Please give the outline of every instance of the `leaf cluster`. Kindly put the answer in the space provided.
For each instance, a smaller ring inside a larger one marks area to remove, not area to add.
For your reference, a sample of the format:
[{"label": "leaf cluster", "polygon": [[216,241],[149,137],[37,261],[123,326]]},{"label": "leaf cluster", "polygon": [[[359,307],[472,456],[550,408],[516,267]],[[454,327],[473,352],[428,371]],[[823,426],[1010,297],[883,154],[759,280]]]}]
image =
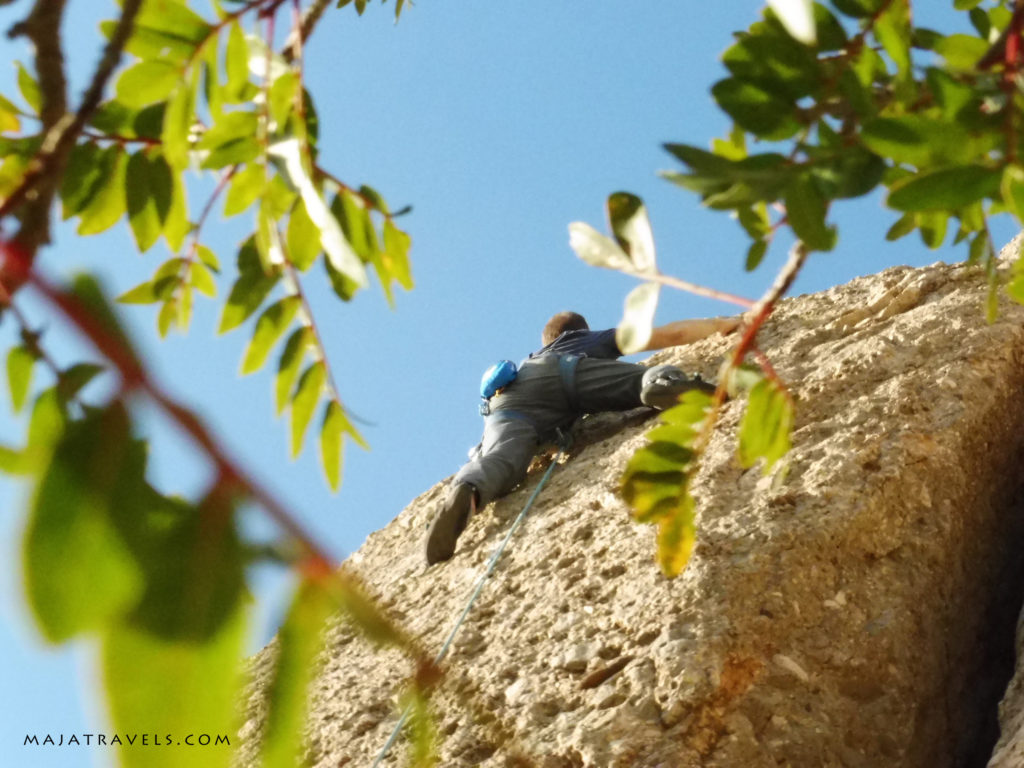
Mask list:
[{"label": "leaf cluster", "polygon": [[[663,174],[671,181],[698,194],[706,206],[732,213],[751,240],[746,265],[751,270],[761,262],[779,226],[787,225],[810,250],[834,249],[839,232],[827,219],[833,202],[884,189],[886,205],[900,216],[886,236],[893,240],[916,230],[929,248],[939,248],[955,226],[954,242],[969,241],[969,257],[995,271],[987,217],[1007,211],[1024,221],[1024,169],[1019,160],[1024,144],[1019,128],[1024,99],[1006,37],[1021,38],[1009,2],[957,2],[956,8],[967,13],[976,34],[946,34],[914,25],[910,0],[834,0],[830,3],[774,4],[723,53],[723,62],[729,74],[711,88],[716,103],[734,121],[734,130],[707,150],[676,142],[665,147],[686,169]],[[806,40],[793,35],[797,28],[809,29]]]}]

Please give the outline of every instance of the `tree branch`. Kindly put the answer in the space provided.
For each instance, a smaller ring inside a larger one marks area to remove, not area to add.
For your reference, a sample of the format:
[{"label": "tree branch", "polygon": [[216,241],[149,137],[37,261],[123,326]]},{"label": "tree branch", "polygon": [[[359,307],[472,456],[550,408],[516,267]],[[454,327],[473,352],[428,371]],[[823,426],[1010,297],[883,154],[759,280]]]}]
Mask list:
[{"label": "tree branch", "polygon": [[[37,248],[49,242],[49,213],[68,158],[78,136],[101,102],[107,83],[119,63],[143,0],[125,0],[121,17],[107,45],[78,110],[73,116],[67,113],[66,81],[63,69],[63,57],[59,29],[66,0],[39,0],[29,18],[19,27],[19,31],[29,37],[37,49],[36,65],[43,102],[41,116],[45,138],[22,183],[0,207],[0,219],[22,206],[21,227],[13,239],[31,267]],[[0,279],[6,284],[8,293],[13,293],[21,283],[6,268],[7,264],[0,264]]]}]

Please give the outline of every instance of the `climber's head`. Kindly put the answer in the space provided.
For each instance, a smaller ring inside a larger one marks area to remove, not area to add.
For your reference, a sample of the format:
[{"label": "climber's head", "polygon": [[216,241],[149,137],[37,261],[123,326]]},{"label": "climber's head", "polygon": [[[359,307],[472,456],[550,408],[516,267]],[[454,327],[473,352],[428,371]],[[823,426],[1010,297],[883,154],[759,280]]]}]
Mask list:
[{"label": "climber's head", "polygon": [[575,330],[588,330],[589,327],[584,317],[578,313],[566,311],[557,314],[550,318],[543,330],[542,337],[542,344],[546,346],[554,341],[564,332]]}]

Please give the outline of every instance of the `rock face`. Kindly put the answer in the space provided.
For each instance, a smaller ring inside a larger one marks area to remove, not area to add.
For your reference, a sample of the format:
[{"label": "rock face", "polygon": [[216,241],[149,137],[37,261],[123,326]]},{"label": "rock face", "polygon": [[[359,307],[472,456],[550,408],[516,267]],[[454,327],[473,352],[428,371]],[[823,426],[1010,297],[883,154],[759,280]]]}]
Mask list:
[{"label": "rock face", "polygon": [[[760,337],[760,345],[799,400],[788,473],[764,477],[759,468],[743,471],[735,461],[735,433],[744,402],[728,403],[697,483],[699,542],[686,572],[673,582],[662,578],[653,560],[653,530],[631,522],[617,491],[621,470],[651,424],[622,416],[558,467],[468,618],[447,659],[447,673],[435,696],[443,766],[648,767],[962,767],[986,765],[998,734],[996,705],[1013,670],[1013,625],[1022,600],[1021,537],[1024,532],[1024,308],[1004,302],[995,324],[984,322],[985,279],[972,267],[937,265],[918,270],[895,268],[824,292],[783,301]],[[540,478],[536,471],[519,490],[474,517],[452,561],[427,570],[422,559],[421,536],[444,496],[443,484],[418,497],[390,525],[374,534],[350,561],[392,615],[428,648],[439,649],[488,558]],[[376,651],[344,624],[331,631],[328,656],[315,688],[307,757],[316,768],[370,765],[396,724],[396,698],[410,667],[398,653]],[[254,661],[255,682],[239,762],[251,765],[264,713],[263,688],[273,663],[273,645]],[[733,340],[717,337],[655,357],[713,377]],[[383,764],[405,764],[401,740]],[[1024,716],[1007,705],[1007,722]]]}]

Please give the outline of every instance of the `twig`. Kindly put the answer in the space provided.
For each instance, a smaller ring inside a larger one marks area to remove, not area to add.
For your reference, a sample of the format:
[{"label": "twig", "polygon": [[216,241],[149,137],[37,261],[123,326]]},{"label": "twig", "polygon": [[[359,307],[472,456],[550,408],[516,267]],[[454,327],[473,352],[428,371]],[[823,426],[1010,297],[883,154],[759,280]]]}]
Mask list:
[{"label": "twig", "polygon": [[313,4],[309,6],[303,14],[300,23],[293,29],[285,43],[282,53],[285,59],[289,63],[302,56],[302,48],[305,42],[310,36],[332,0],[314,0]]},{"label": "twig", "polygon": [[731,303],[750,309],[756,306],[755,302],[746,298],[700,285],[658,272],[650,273],[637,271],[626,268],[619,270],[628,275],[645,280],[655,282],[698,295]]},{"label": "twig", "polygon": [[53,286],[34,272],[29,275],[29,282],[65,315],[120,372],[123,388],[143,390],[202,450],[215,466],[221,476],[232,481],[242,488],[261,505],[280,527],[297,541],[317,567],[333,570],[335,562],[303,528],[294,515],[254,478],[229,457],[225,448],[221,446],[197,415],[165,393],[151,378],[125,344],[107,329],[77,297]]},{"label": "twig", "polygon": [[[65,0],[40,0],[22,29],[37,47],[36,65],[43,102],[40,115],[46,136],[21,185],[0,205],[0,219],[26,203],[21,226],[13,241],[24,249],[30,265],[39,246],[49,242],[49,217],[51,204],[75,140],[99,105],[108,81],[119,62],[143,0],[125,0],[121,17],[106,47],[77,113],[73,116],[67,114],[66,91],[59,27]],[[16,291],[18,284],[9,281],[0,266],[0,278],[4,279],[9,292]]]}]

